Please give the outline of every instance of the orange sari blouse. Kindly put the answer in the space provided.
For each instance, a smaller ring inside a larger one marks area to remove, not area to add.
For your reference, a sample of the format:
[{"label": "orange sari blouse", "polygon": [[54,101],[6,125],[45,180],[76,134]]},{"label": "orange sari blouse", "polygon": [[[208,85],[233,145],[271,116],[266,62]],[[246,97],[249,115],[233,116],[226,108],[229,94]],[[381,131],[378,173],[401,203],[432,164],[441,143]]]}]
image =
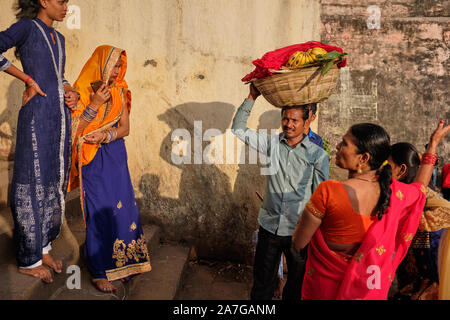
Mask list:
[{"label": "orange sari blouse", "polygon": [[362,242],[369,227],[376,221],[376,217],[366,216],[360,214],[354,210],[351,204],[346,190],[340,181],[327,180],[321,183],[312,196],[306,206],[313,215],[323,220],[320,227],[325,240],[336,243],[349,244]]}]

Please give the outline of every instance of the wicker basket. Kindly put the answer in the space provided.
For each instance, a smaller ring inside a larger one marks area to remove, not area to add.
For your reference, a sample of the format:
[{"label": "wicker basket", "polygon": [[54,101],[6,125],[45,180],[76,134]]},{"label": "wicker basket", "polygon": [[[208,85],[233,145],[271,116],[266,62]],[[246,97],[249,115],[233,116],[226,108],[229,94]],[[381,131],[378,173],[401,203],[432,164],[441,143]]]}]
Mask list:
[{"label": "wicker basket", "polygon": [[319,66],[297,69],[277,71],[282,73],[276,74],[266,78],[254,80],[253,83],[269,103],[280,108],[286,106],[299,105],[322,101],[328,98],[336,87],[339,76],[339,69],[335,64],[323,77],[321,73],[322,68]]}]

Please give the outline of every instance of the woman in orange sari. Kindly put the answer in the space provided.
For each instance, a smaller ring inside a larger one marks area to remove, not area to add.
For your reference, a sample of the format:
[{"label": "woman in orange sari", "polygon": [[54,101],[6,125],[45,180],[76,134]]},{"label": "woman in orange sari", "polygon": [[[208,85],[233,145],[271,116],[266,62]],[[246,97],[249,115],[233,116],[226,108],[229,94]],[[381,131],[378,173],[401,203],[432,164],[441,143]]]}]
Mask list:
[{"label": "woman in orange sari", "polygon": [[[124,79],[127,67],[127,58],[124,50],[108,46],[99,46],[84,67],[74,86],[81,95],[77,110],[72,113],[72,133],[73,137],[72,164],[69,180],[69,192],[79,186],[81,202],[86,228],[86,239],[84,251],[84,257],[96,287],[103,292],[117,292],[111,281],[118,280],[129,280],[132,276],[151,270],[150,261],[128,169],[125,143],[123,138],[129,134],[129,114],[131,107],[131,94]],[[100,80],[102,84],[97,90],[94,82]]]},{"label": "woman in orange sari", "polygon": [[371,300],[386,299],[397,268],[407,251],[419,225],[426,198],[424,185],[428,185],[436,159],[434,155],[439,142],[450,130],[450,126],[445,126],[442,120],[431,137],[427,151],[413,184],[405,184],[392,179],[392,167],[386,163],[390,153],[390,138],[386,131],[378,125],[365,123],[352,126],[337,146],[336,165],[349,171],[349,179],[342,182],[334,181],[326,181],[320,184],[307,204],[293,235],[293,249],[298,252],[309,243],[306,270],[302,290],[302,298],[331,300],[340,299],[366,299]]}]

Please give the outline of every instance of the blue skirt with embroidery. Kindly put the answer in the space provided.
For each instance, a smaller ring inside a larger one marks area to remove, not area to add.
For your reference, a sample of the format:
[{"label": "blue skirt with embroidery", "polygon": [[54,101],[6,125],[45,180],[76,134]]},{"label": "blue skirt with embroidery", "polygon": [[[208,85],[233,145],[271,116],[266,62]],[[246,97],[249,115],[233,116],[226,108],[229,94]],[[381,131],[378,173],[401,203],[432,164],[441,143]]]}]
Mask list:
[{"label": "blue skirt with embroidery", "polygon": [[131,276],[151,270],[149,254],[145,240],[128,168],[125,143],[123,139],[119,139],[108,144],[104,144],[99,148],[95,157],[88,165],[82,167],[82,191],[84,195],[84,201],[86,220],[86,239],[84,251],[84,259],[90,272],[94,279],[106,278],[110,281],[121,279],[129,279]]}]

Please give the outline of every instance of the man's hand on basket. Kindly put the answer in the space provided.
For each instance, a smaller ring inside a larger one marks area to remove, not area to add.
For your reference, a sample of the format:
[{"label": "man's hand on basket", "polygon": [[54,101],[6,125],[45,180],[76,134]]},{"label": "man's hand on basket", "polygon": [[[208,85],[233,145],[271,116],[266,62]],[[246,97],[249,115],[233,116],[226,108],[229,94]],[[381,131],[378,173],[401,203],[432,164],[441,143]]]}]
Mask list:
[{"label": "man's hand on basket", "polygon": [[248,98],[254,100],[256,100],[258,96],[262,95],[261,94],[257,88],[255,87],[253,83],[251,83],[250,86],[250,90]]}]

